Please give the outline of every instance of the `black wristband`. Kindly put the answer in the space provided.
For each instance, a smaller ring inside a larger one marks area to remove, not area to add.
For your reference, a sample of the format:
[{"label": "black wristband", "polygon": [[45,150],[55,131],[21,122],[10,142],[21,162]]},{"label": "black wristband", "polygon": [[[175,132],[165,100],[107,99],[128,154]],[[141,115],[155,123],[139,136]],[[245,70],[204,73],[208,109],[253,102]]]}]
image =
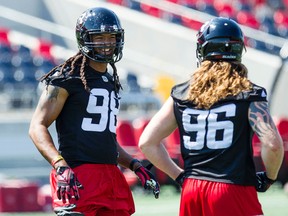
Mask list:
[{"label": "black wristband", "polygon": [[184,181],[185,177],[184,171],[180,173],[175,180],[180,186],[182,186]]},{"label": "black wristband", "polygon": [[272,184],[276,182],[276,180],[273,180],[269,178],[268,177],[265,171],[264,173],[264,177],[265,177],[267,182],[272,185]]},{"label": "black wristband", "polygon": [[130,169],[130,170],[134,171],[133,168],[135,163],[137,162],[142,163],[137,159],[133,159],[130,163],[129,167]]},{"label": "black wristband", "polygon": [[56,174],[59,175],[63,174],[64,171],[70,167],[67,166],[60,166],[56,168]]}]

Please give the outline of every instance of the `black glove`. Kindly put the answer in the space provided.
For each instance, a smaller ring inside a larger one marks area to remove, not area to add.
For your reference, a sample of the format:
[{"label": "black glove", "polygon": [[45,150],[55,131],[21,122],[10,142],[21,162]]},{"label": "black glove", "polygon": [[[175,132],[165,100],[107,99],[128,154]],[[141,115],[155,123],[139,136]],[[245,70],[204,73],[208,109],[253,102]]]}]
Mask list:
[{"label": "black glove", "polygon": [[268,190],[271,185],[275,182],[275,180],[269,179],[266,174],[266,172],[262,171],[263,172],[258,172],[256,173],[257,181],[256,190],[259,192],[264,192]]},{"label": "black glove", "polygon": [[182,187],[183,184],[185,179],[184,171],[182,172],[181,172],[175,180],[178,184]]},{"label": "black glove", "polygon": [[75,204],[71,204],[67,206],[63,206],[54,208],[54,212],[55,212],[57,216],[70,216],[68,215],[75,216],[83,216],[85,215],[79,212],[71,211],[76,208],[76,205]]},{"label": "black glove", "polygon": [[141,183],[145,190],[146,189],[152,189],[155,197],[157,199],[159,198],[160,190],[160,186],[153,174],[148,170],[149,168],[150,170],[153,165],[151,164],[149,164],[146,168],[141,165],[140,167],[139,167],[134,171],[135,173],[138,177],[140,179]]},{"label": "black glove", "polygon": [[62,200],[63,203],[66,203],[66,199],[67,197],[69,201],[71,198],[75,198],[77,200],[79,199],[79,195],[78,188],[83,188],[83,187],[77,179],[73,171],[70,167],[66,166],[60,166],[56,169],[57,189],[57,195],[58,199]]}]

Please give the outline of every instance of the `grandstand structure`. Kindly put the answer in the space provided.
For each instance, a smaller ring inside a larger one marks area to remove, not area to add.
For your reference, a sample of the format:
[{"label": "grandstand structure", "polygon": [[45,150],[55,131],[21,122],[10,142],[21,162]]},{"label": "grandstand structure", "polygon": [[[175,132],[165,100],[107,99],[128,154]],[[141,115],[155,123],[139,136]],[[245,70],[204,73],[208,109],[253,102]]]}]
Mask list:
[{"label": "grandstand structure", "polygon": [[[106,0],[85,0],[81,1],[73,0],[45,0],[41,1],[33,0],[28,0],[24,2],[14,0],[8,1],[0,0],[0,13],[1,27],[7,29],[10,42],[14,44],[20,44],[34,52],[49,54],[54,58],[54,62],[43,69],[37,65],[29,71],[38,71],[36,77],[51,68],[54,63],[58,63],[74,54],[77,50],[74,30],[76,19],[86,8],[97,6],[109,7],[118,14],[125,30],[125,40],[124,57],[118,64],[121,79],[126,79],[127,72],[131,72],[136,74],[141,87],[153,89],[157,84],[159,76],[169,76],[176,83],[186,80],[196,67],[196,58],[195,54],[196,44],[196,34],[200,25],[214,16],[230,16],[240,23],[246,37],[247,52],[243,57],[243,62],[248,66],[250,79],[265,87],[268,91],[268,97],[274,93],[271,102],[271,112],[275,115],[287,116],[288,102],[283,99],[287,90],[285,83],[288,79],[286,66],[281,64],[286,61],[278,55],[286,41],[287,19],[285,22],[285,13],[286,1],[264,1],[256,0],[252,1],[238,0],[229,1],[207,0]],[[28,98],[23,96],[27,106],[34,104],[35,98],[28,102]],[[26,73],[23,68],[22,72],[18,72],[18,80]],[[274,81],[278,74],[280,68],[282,72],[274,85]],[[20,99],[14,98],[15,107]],[[19,53],[21,51],[13,50]]]}]

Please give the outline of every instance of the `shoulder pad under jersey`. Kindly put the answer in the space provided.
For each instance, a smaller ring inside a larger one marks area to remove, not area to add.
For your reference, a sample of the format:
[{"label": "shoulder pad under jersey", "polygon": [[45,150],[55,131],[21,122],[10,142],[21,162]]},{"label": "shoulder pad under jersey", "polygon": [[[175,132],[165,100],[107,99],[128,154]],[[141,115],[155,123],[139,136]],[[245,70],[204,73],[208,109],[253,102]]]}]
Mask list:
[{"label": "shoulder pad under jersey", "polygon": [[186,100],[189,88],[189,83],[191,82],[187,81],[186,82],[176,85],[172,88],[171,93],[171,97],[175,100],[185,101]]},{"label": "shoulder pad under jersey", "polygon": [[59,67],[55,68],[54,72],[49,76],[45,79],[46,84],[49,85],[49,84],[54,85],[57,83],[66,81],[67,80],[74,78],[78,78],[79,80],[80,76],[78,75],[73,75],[73,76],[69,74],[69,71],[72,69],[68,66],[64,68],[62,73],[60,73],[61,67]]},{"label": "shoulder pad under jersey", "polygon": [[251,90],[247,91],[244,91],[233,97],[227,97],[228,101],[230,99],[239,100],[256,101],[267,101],[267,94],[266,89],[262,87],[255,84],[251,84],[253,85]]}]

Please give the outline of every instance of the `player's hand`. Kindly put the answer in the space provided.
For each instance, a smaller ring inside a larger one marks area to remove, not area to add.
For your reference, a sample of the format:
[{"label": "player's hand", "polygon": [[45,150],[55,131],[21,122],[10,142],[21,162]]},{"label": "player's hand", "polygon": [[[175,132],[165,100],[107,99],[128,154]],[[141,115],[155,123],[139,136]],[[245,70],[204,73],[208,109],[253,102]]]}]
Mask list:
[{"label": "player's hand", "polygon": [[146,168],[141,165],[140,167],[139,167],[134,171],[136,175],[137,175],[140,180],[142,185],[144,188],[145,189],[152,189],[155,197],[157,199],[159,198],[160,190],[160,186],[153,174],[149,171],[153,165],[151,164],[146,167]]},{"label": "player's hand", "polygon": [[179,185],[180,186],[182,187],[183,184],[185,179],[184,171],[182,172],[181,172],[175,180]]},{"label": "player's hand", "polygon": [[265,172],[261,171],[263,172],[258,172],[256,173],[257,181],[256,190],[259,192],[266,192],[269,188],[275,181],[275,180],[270,179],[267,177],[266,172]]},{"label": "player's hand", "polygon": [[70,200],[71,198],[75,198],[77,201],[79,198],[79,193],[78,188],[83,188],[83,187],[79,181],[77,179],[73,171],[70,167],[66,166],[60,166],[56,168],[57,191],[57,195],[58,199],[62,200],[63,203],[66,203],[66,199]]}]

